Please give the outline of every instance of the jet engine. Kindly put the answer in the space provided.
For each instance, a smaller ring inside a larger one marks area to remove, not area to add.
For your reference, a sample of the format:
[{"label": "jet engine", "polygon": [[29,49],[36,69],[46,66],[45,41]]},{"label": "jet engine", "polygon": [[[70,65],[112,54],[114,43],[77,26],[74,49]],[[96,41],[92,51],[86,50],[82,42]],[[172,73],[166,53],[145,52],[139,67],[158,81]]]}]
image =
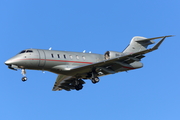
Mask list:
[{"label": "jet engine", "polygon": [[105,60],[106,60],[114,58],[123,56],[124,54],[124,53],[113,51],[108,51],[104,54]]}]

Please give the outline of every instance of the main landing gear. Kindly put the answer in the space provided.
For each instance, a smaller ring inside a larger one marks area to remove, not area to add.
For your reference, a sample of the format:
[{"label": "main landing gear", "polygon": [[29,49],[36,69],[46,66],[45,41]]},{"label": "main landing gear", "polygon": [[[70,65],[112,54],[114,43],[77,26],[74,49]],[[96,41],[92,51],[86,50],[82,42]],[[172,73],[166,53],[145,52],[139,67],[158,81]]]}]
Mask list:
[{"label": "main landing gear", "polygon": [[[86,83],[81,79],[75,79],[74,83],[71,84],[75,87],[73,88],[78,91],[82,89],[83,88],[83,84]],[[97,83],[101,80],[97,77],[92,77],[91,80],[93,84]]]},{"label": "main landing gear", "polygon": [[[86,77],[86,78],[83,79],[90,79],[93,84],[95,84],[99,82],[101,80],[97,77],[98,75],[98,73],[94,71],[89,73],[88,73]],[[83,84],[86,83],[81,79],[79,78],[81,77],[77,77],[72,84],[74,89],[78,91],[82,89],[83,88]]]},{"label": "main landing gear", "polygon": [[84,82],[85,83],[82,79],[78,79],[76,80],[75,81],[74,86],[77,91],[81,90],[83,87]]},{"label": "main landing gear", "polygon": [[97,77],[93,78],[91,78],[92,83],[95,84],[99,82],[101,80]]},{"label": "main landing gear", "polygon": [[97,76],[97,74],[93,72],[92,73],[91,80],[93,84],[95,84],[99,82],[100,80]]},{"label": "main landing gear", "polygon": [[23,76],[21,80],[24,82],[27,81],[26,72],[24,68],[23,70],[22,68],[21,73]]}]

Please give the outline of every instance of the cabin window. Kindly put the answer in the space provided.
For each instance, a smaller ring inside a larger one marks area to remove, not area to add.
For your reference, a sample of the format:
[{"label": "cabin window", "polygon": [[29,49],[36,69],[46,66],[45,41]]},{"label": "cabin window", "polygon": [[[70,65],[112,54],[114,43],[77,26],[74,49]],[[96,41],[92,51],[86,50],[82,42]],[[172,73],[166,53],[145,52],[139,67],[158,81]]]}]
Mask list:
[{"label": "cabin window", "polygon": [[85,60],[85,56],[82,56],[83,60]]},{"label": "cabin window", "polygon": [[55,55],[51,54],[51,57],[54,58],[54,56]]},{"label": "cabin window", "polygon": [[72,55],[69,55],[70,59],[73,59]]},{"label": "cabin window", "polygon": [[60,56],[61,55],[57,54],[58,58],[60,58]]},{"label": "cabin window", "polygon": [[76,58],[79,59],[79,57],[80,56],[76,55]]},{"label": "cabin window", "polygon": [[64,55],[64,59],[66,59],[66,55]]}]

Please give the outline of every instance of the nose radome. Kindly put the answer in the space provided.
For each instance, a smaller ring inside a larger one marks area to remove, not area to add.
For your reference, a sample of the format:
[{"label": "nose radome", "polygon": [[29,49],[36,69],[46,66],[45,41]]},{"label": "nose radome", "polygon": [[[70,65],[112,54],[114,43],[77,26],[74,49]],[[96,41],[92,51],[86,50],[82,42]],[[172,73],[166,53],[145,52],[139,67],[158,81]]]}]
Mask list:
[{"label": "nose radome", "polygon": [[19,65],[20,61],[18,57],[19,56],[15,56],[5,61],[5,64],[8,65]]},{"label": "nose radome", "polygon": [[12,61],[8,60],[6,61],[5,62],[6,66],[7,65],[11,64],[11,62]]},{"label": "nose radome", "polygon": [[11,58],[6,61],[5,62],[6,65],[10,65],[14,63],[12,58]]}]

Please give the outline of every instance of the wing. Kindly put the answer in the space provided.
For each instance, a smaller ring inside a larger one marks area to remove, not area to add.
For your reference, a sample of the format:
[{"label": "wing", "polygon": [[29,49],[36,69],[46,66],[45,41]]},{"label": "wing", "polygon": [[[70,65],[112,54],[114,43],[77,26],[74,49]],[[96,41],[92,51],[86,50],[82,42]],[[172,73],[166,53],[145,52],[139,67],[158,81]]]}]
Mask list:
[{"label": "wing", "polygon": [[[75,80],[75,77],[71,76],[68,76],[59,74],[54,85],[53,89],[51,90],[55,91],[59,91],[63,89],[67,91],[73,90],[76,88],[74,86],[75,82],[74,84]],[[83,81],[80,82],[83,84],[85,84],[85,82]]]},{"label": "wing", "polygon": [[[107,74],[112,74],[118,72],[116,71],[111,69],[107,69],[109,65],[110,66],[115,66],[117,69],[121,67],[122,68],[136,69],[132,67],[134,66],[131,66],[130,63],[132,63],[136,61],[140,61],[141,58],[145,57],[144,54],[151,52],[158,49],[158,48],[164,40],[166,37],[170,37],[172,36],[162,36],[164,37],[148,38],[147,40],[152,40],[162,38],[162,40],[161,40],[152,48],[145,50],[134,53],[127,54],[122,56],[107,60],[106,60],[99,62],[88,65],[77,67],[70,70],[69,72],[76,74],[80,74],[87,73],[93,70],[94,69],[103,69],[104,73]],[[147,39],[143,39],[145,40]]]}]

